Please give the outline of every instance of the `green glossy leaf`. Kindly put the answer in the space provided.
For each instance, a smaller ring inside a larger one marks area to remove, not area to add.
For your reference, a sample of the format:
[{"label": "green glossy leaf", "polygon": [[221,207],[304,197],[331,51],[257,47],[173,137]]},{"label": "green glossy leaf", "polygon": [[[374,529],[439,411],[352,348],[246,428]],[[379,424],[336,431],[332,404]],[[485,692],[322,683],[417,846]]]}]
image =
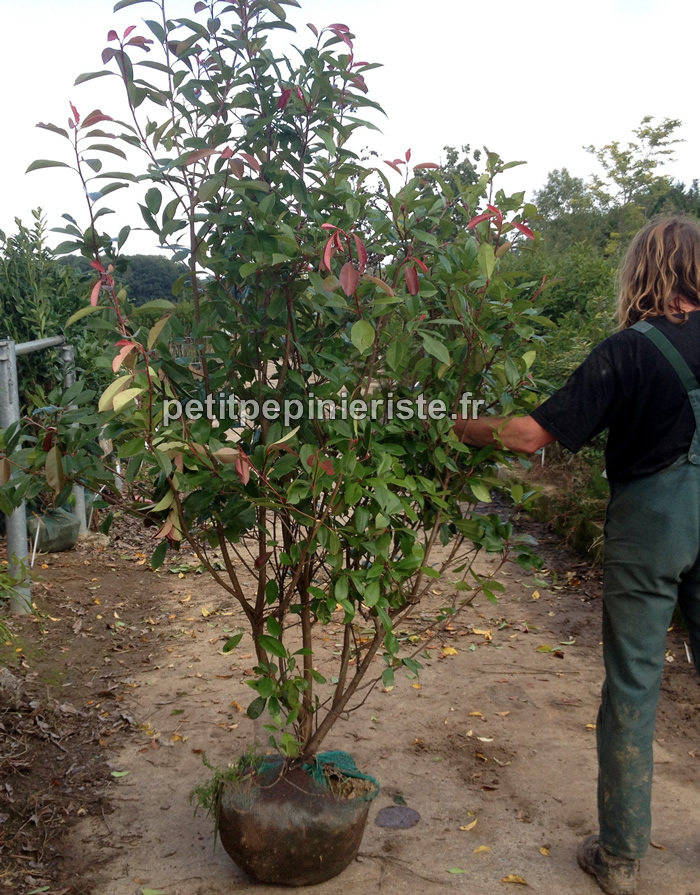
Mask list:
[{"label": "green glossy leaf", "polygon": [[479,268],[483,276],[489,279],[492,277],[495,267],[495,254],[493,246],[489,243],[482,243],[479,247],[477,258]]},{"label": "green glossy leaf", "polygon": [[423,332],[422,331],[421,336],[426,352],[440,361],[445,364],[450,364],[451,360],[449,352],[445,344],[433,336]]},{"label": "green glossy leaf", "polygon": [[233,651],[240,642],[243,636],[243,631],[234,635],[228,639],[222,648],[222,652],[227,653]]},{"label": "green glossy leaf", "polygon": [[261,647],[267,652],[277,657],[284,658],[288,655],[287,651],[283,644],[277,638],[267,635],[259,635],[257,639]]},{"label": "green glossy leaf", "polygon": [[152,555],[150,565],[153,570],[157,570],[162,564],[168,551],[168,542],[164,538],[158,545]]},{"label": "green glossy leaf", "polygon": [[260,717],[265,709],[267,703],[267,699],[262,697],[258,697],[251,702],[252,703],[248,706],[247,713],[252,720],[255,720]]},{"label": "green glossy leaf", "polygon": [[45,168],[58,167],[70,168],[71,166],[64,162],[49,160],[35,160],[30,164],[25,173]]},{"label": "green glossy leaf", "polygon": [[351,341],[360,353],[364,353],[373,345],[375,337],[375,330],[371,323],[366,320],[362,319],[355,322],[351,329]]},{"label": "green glossy leaf", "polygon": [[166,299],[155,299],[145,303],[136,308],[132,311],[132,315],[157,310],[173,310],[177,307],[174,303]]},{"label": "green glossy leaf", "polygon": [[87,316],[103,309],[97,306],[86,306],[88,307],[81,308],[69,317],[65,324],[65,328],[69,327],[70,325]]},{"label": "green glossy leaf", "polygon": [[479,502],[491,502],[491,496],[488,487],[482,482],[474,482],[470,481],[469,486],[472,492]]}]

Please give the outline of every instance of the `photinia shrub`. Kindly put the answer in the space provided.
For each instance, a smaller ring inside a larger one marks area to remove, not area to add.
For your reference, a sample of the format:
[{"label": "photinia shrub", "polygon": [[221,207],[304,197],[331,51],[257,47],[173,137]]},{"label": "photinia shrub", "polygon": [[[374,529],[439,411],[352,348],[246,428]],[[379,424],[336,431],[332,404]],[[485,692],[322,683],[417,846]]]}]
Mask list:
[{"label": "photinia shrub", "polygon": [[[528,410],[536,401],[530,374],[542,318],[512,279],[499,273],[499,260],[533,234],[526,222],[535,209],[495,188],[495,179],[508,165],[491,152],[476,183],[447,182],[436,164],[403,156],[366,166],[355,148],[379,107],[369,96],[365,77],[375,66],[355,57],[355,37],[346,25],[308,26],[309,43],[280,53],[267,40],[277,29],[293,30],[285,13],[297,0],[214,0],[195,3],[193,18],[168,19],[165,0],[122,0],[114,9],[146,3],[155,17],[121,32],[109,31],[102,69],[77,79],[119,78],[124,86],[124,112],[72,112],[67,128],[42,124],[67,140],[67,162],[39,160],[31,169],[65,164],[79,175],[87,200],[86,226],[68,218],[62,250],[90,256],[95,274],[90,296],[71,322],[112,335],[112,381],[94,408],[77,385],[47,423],[37,422],[18,450],[19,432],[5,432],[0,443],[8,471],[0,488],[0,509],[49,484],[59,504],[67,499],[72,480],[102,491],[104,503],[150,522],[154,539],[153,568],[186,542],[241,611],[258,655],[250,716],[268,712],[274,745],[289,757],[313,755],[336,720],[350,709],[373,677],[391,687],[396,669],[419,670],[416,658],[402,653],[395,629],[439,577],[452,595],[445,617],[482,592],[494,601],[499,583],[475,570],[474,559],[483,551],[530,566],[535,562],[528,542],[488,507],[497,463],[508,461],[495,446],[478,450],[458,443],[452,431],[453,414],[477,412]],[[138,194],[140,220],[187,266],[195,316],[191,357],[172,354],[172,307],[164,300],[132,311],[119,281],[120,257],[130,227],[113,237],[102,231],[106,196],[127,185]],[[312,628],[332,621],[344,624],[343,647],[331,680],[319,671],[313,651]],[[110,440],[125,469],[121,480],[96,446],[97,433]],[[516,509],[528,498],[520,485],[509,488]],[[158,321],[142,327],[138,314],[161,310]],[[39,427],[50,424],[54,433],[48,446]],[[235,649],[242,631],[224,649]]]}]

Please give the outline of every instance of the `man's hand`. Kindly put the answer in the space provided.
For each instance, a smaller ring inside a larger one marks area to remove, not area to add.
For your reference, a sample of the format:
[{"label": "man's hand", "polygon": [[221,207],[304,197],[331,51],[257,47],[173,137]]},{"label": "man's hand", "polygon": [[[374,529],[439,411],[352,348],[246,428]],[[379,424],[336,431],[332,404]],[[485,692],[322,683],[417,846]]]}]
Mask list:
[{"label": "man's hand", "polygon": [[461,442],[480,447],[496,443],[514,452],[530,454],[557,439],[530,416],[501,418],[493,417],[481,417],[474,419],[458,417],[454,425],[454,430]]}]

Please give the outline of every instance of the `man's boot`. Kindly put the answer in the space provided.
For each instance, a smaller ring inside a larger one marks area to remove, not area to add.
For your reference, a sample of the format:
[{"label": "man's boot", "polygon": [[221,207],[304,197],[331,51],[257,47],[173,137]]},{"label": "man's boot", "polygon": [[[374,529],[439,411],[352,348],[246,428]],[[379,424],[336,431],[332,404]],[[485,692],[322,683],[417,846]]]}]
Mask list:
[{"label": "man's boot", "polygon": [[601,889],[608,895],[636,895],[637,889],[637,875],[639,868],[639,860],[628,859],[609,854],[600,844],[597,835],[589,835],[580,842],[577,852],[578,863],[583,870],[595,877]]}]

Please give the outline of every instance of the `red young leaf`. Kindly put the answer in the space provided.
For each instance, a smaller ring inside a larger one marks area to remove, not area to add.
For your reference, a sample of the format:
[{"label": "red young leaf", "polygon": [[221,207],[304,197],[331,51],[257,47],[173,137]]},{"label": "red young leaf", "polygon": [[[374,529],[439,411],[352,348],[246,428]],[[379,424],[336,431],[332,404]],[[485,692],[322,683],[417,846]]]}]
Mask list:
[{"label": "red young leaf", "polygon": [[345,236],[344,231],[336,230],[332,237],[334,245],[337,250],[341,251],[343,247],[341,240],[340,234],[342,231]]},{"label": "red young leaf", "polygon": [[207,158],[217,151],[213,149],[198,149],[188,154],[184,164],[189,165],[203,159]]},{"label": "red young leaf", "polygon": [[530,228],[525,225],[521,223],[515,222],[511,222],[512,226],[522,233],[527,237],[531,239],[535,239],[535,234]]},{"label": "red young leaf", "polygon": [[487,207],[491,210],[497,218],[500,224],[502,222],[503,216],[501,212],[497,207],[487,203]]},{"label": "red young leaf", "polygon": [[108,61],[118,54],[118,50],[111,48],[105,48],[102,53],[102,60],[103,64],[107,64]]},{"label": "red young leaf", "polygon": [[173,522],[170,517],[168,517],[161,528],[158,530],[154,536],[154,538],[162,538],[169,537],[171,532],[173,528]]},{"label": "red young leaf", "polygon": [[419,292],[419,280],[417,272],[415,268],[407,265],[404,268],[404,274],[406,286],[411,295],[417,295]]},{"label": "red young leaf", "polygon": [[358,285],[360,277],[360,272],[354,268],[352,262],[347,261],[341,269],[339,279],[346,296],[350,296],[354,294]]},{"label": "red young leaf", "polygon": [[328,230],[336,230],[339,228],[335,225],[327,223],[321,225],[321,229]]},{"label": "red young leaf", "polygon": [[107,40],[110,41],[118,40],[118,35],[116,31],[114,30],[110,30],[107,36]]},{"label": "red young leaf", "polygon": [[96,307],[98,303],[98,299],[102,281],[98,280],[93,286],[91,291],[90,302],[91,306]]},{"label": "red young leaf", "polygon": [[388,295],[393,296],[395,295],[394,291],[391,286],[379,278],[369,274],[364,274],[364,279],[370,281],[376,285],[384,291]]},{"label": "red young leaf", "polygon": [[411,150],[410,148],[406,151],[405,155],[405,159],[406,163],[410,162],[411,156]]},{"label": "red young leaf", "polygon": [[72,111],[76,126],[80,123],[80,116],[75,106],[70,101],[70,107]]},{"label": "red young leaf", "polygon": [[333,246],[335,233],[333,235],[329,237],[324,248],[323,256],[322,258],[324,267],[329,271],[331,270],[331,262],[333,254]]},{"label": "red young leaf", "polygon": [[425,163],[421,163],[413,166],[413,170],[426,169],[439,169],[440,167],[438,164],[430,162]]},{"label": "red young leaf", "polygon": [[231,158],[233,154],[233,150],[229,147],[225,147],[221,154],[222,159],[226,159]]},{"label": "red young leaf", "polygon": [[356,233],[352,233],[356,246],[360,273],[364,273],[367,263],[368,256],[366,248],[361,238]]},{"label": "red young leaf", "polygon": [[387,165],[388,165],[398,173],[401,174],[401,173],[400,169],[396,163],[388,160],[384,160]]},{"label": "red young leaf", "polygon": [[102,273],[106,272],[104,268],[100,262],[96,260],[92,260],[91,262],[90,260],[90,266],[95,269]]},{"label": "red young leaf", "polygon": [[250,154],[245,152],[241,152],[240,154],[249,164],[257,173],[261,173],[261,169],[260,165],[258,161],[254,156]]},{"label": "red young leaf", "polygon": [[313,24],[309,23],[307,23],[307,27],[312,31],[314,35],[318,38],[319,34],[318,30]]},{"label": "red young leaf", "polygon": [[348,33],[331,28],[331,29],[348,47],[353,52],[353,44],[350,38]]},{"label": "red young leaf", "polygon": [[146,50],[146,51],[150,51],[148,44],[153,44],[153,40],[147,38],[143,36],[137,36],[128,41],[127,45],[135,45],[140,47]]},{"label": "red young leaf", "polygon": [[341,32],[349,32],[350,28],[346,25],[341,23],[335,23],[328,26],[330,30]]},{"label": "red young leaf", "polygon": [[421,260],[412,256],[410,260],[411,260],[420,267],[423,272],[423,273],[427,274],[428,273],[428,269],[424,262]]},{"label": "red young leaf", "polygon": [[194,7],[194,12],[197,13],[201,12],[206,9],[207,9],[207,4],[206,2],[202,2],[202,0],[198,0],[200,1],[196,3]]},{"label": "red young leaf", "polygon": [[92,112],[88,115],[84,121],[84,126],[89,127],[93,126],[93,125],[103,121],[113,121],[112,117],[103,113],[98,109]]},{"label": "red young leaf", "polygon": [[369,92],[364,78],[359,74],[357,74],[350,78],[350,82],[354,84],[356,88],[365,93]]},{"label": "red young leaf", "polygon": [[469,221],[467,225],[467,230],[474,227],[481,222],[492,218],[493,214],[489,212],[485,212],[476,216]]},{"label": "red young leaf", "polygon": [[327,459],[323,461],[319,461],[319,464],[321,467],[327,474],[332,476],[335,475],[335,472],[332,460],[331,459]]},{"label": "red young leaf", "polygon": [[244,486],[247,485],[250,479],[250,460],[243,450],[239,447],[239,453],[235,463],[235,470],[237,473],[241,482]]},{"label": "red young leaf", "polygon": [[279,111],[284,110],[290,98],[292,92],[291,88],[284,88],[278,100],[277,107]]},{"label": "red young leaf", "polygon": [[123,345],[118,353],[113,360],[112,365],[113,372],[116,373],[119,369],[126,357],[137,345],[133,342],[128,342],[127,344]]},{"label": "red young leaf", "polygon": [[123,35],[123,39],[126,39],[129,35],[131,33],[135,30],[136,27],[137,26],[133,25],[128,27],[125,31]]},{"label": "red young leaf", "polygon": [[273,551],[269,551],[264,554],[255,558],[254,563],[255,568],[262,568],[267,562],[270,556],[272,556]]},{"label": "red young leaf", "polygon": [[296,94],[299,100],[304,101],[304,97],[300,87],[296,87]]}]

